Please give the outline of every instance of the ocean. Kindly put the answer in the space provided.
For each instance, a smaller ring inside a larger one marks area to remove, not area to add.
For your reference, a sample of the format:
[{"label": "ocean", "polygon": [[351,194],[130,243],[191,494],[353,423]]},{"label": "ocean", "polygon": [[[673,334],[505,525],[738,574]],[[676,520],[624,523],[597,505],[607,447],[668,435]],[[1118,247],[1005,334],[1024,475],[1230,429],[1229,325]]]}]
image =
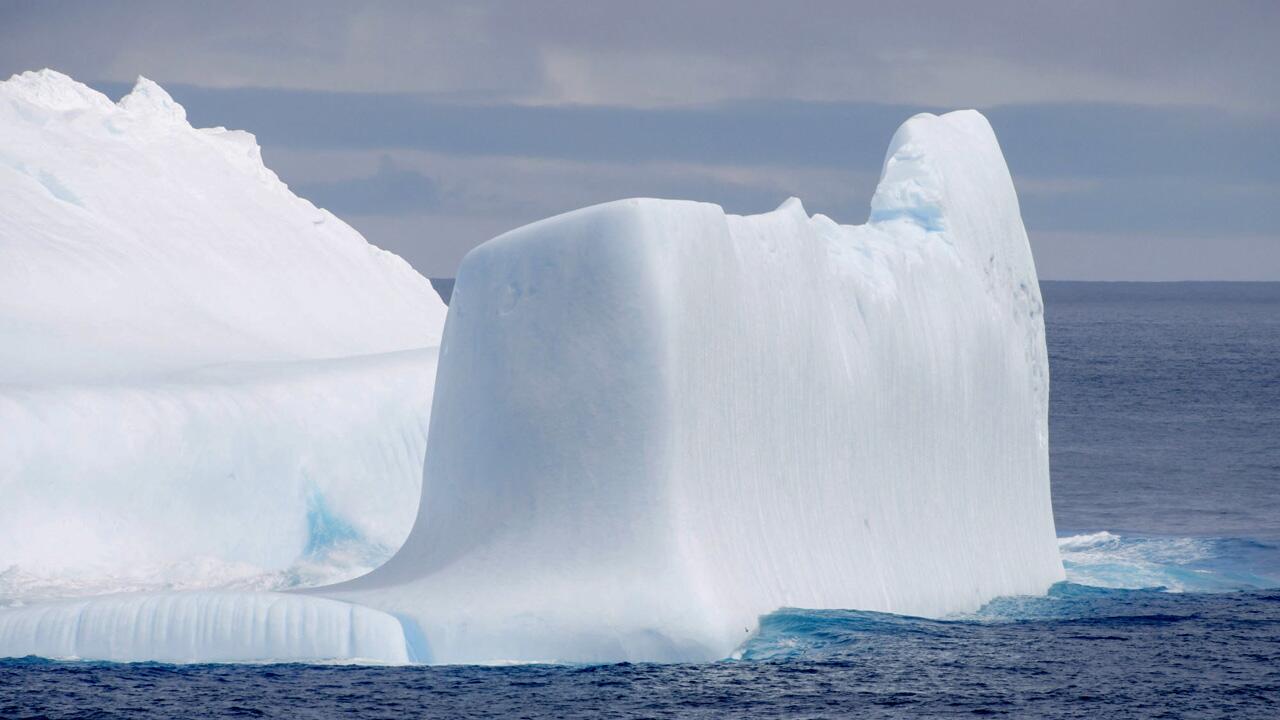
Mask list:
[{"label": "ocean", "polygon": [[687,665],[380,667],[331,665],[183,665],[54,662],[34,659],[0,661],[0,718],[351,717],[369,718],[556,717],[940,717],[990,715],[1053,718],[1280,718],[1280,283],[1043,283],[1043,287],[1051,368],[1051,466],[1055,516],[1068,579],[1040,598],[1001,598],[969,616],[933,620],[848,610],[783,609],[763,619],[758,633],[731,658],[716,663]]}]

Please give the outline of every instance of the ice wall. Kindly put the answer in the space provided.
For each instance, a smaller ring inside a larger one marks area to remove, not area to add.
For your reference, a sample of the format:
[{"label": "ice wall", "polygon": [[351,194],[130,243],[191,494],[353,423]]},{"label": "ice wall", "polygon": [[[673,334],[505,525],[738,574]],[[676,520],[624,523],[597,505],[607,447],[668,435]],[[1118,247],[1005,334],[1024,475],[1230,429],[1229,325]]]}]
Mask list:
[{"label": "ice wall", "polygon": [[841,226],[790,201],[772,213],[738,218],[709,203],[632,199],[588,208],[512,231],[471,251],[459,271],[441,352],[419,515],[410,539],[388,563],[364,578],[320,592],[397,613],[421,630],[422,655],[437,663],[513,660],[687,660],[725,657],[755,627],[757,616],[782,606],[861,609],[936,616],[973,609],[996,596],[1043,592],[1062,577],[1050,505],[1047,450],[1047,361],[1037,280],[1014,189],[995,137],[982,115],[972,111],[909,119],[893,138],[867,225]]},{"label": "ice wall", "polygon": [[446,309],[428,282],[394,254],[375,248],[341,220],[293,194],[264,164],[252,134],[220,128],[195,129],[163,89],[144,78],[118,103],[59,73],[44,70],[0,81],[0,607],[4,602],[112,591],[218,586],[283,587],[350,577],[382,562],[407,536],[417,505],[435,360]]}]

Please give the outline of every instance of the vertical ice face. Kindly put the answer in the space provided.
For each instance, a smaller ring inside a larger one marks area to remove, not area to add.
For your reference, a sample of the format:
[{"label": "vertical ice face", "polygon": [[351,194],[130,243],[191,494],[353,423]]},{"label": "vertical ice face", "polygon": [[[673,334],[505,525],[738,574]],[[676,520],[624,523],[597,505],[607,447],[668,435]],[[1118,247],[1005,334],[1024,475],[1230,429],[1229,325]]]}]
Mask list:
[{"label": "vertical ice face", "polygon": [[252,134],[190,126],[183,108],[156,84],[144,78],[118,103],[61,74],[46,69],[0,81],[0,607],[9,599],[109,591],[237,585],[276,587],[348,577],[383,561],[407,536],[418,498],[435,360],[446,309],[428,282],[393,254],[372,246],[342,220],[294,195],[264,164]]},{"label": "vertical ice face", "polygon": [[460,269],[441,352],[422,498],[414,532],[394,559],[365,578],[322,592],[398,613],[416,623],[431,661],[712,659],[729,654],[761,615],[781,606],[864,609],[937,616],[973,609],[998,595],[1040,593],[1062,577],[1050,506],[1047,449],[1047,364],[1037,280],[1012,183],[990,126],[975,111],[911,118],[893,138],[867,225],[846,227],[807,213],[794,199],[764,216],[732,217],[713,204],[632,199],[588,208],[515,230],[473,250]]}]

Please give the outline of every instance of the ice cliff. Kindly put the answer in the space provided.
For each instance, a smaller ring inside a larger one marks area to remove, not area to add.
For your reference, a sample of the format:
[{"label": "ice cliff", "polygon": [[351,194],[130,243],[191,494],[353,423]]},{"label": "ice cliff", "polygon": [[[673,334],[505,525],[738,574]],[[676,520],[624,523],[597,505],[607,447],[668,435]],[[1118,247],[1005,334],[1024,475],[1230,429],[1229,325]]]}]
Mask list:
[{"label": "ice cliff", "polygon": [[429,284],[401,259],[372,246],[341,220],[295,195],[265,167],[252,134],[191,127],[181,106],[146,78],[118,103],[60,73],[44,70],[0,81],[0,607],[5,601],[112,591],[243,584],[254,587],[282,587],[356,574],[384,560],[406,537],[416,508],[435,362],[446,310]]},{"label": "ice cliff", "polygon": [[[356,657],[394,662],[705,660],[727,657],[754,630],[759,616],[782,606],[861,609],[936,616],[974,610],[996,596],[1041,593],[1063,577],[1050,508],[1047,444],[1048,372],[1039,288],[1013,185],[994,135],[982,115],[969,111],[913,117],[893,136],[867,224],[845,227],[790,200],[771,213],[742,217],[705,203],[640,199],[608,203],[537,222],[478,246],[462,263],[441,345],[421,493],[414,529],[392,560],[358,580],[289,595],[290,603],[249,592],[207,597],[161,593],[0,610],[0,655],[205,659]],[[175,121],[148,89],[138,104],[159,108],[156,123]],[[36,170],[26,191],[57,198]],[[317,627],[352,641],[307,643]],[[354,289],[378,280],[352,274]],[[84,197],[58,177],[68,197]],[[304,327],[298,343],[315,341]]]}]

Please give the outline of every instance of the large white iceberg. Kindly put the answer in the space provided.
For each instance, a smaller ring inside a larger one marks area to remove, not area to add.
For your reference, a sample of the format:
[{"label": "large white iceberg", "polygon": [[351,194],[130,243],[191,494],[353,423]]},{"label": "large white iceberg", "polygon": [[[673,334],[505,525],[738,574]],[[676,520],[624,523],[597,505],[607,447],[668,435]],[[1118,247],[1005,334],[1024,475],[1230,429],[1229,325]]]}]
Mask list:
[{"label": "large white iceberg", "polygon": [[841,226],[790,201],[771,214],[728,216],[716,204],[631,199],[580,210],[513,231],[471,251],[459,271],[442,346],[419,514],[414,531],[394,558],[367,576],[320,593],[390,611],[416,625],[420,657],[447,663],[504,660],[683,660],[723,658],[755,627],[758,616],[780,607],[849,608],[933,616],[973,610],[996,596],[1041,593],[1063,577],[1050,504],[1047,445],[1048,378],[1041,297],[1013,186],[993,132],[980,113],[912,117],[893,137],[867,225]]},{"label": "large white iceberg", "polygon": [[[364,658],[431,662],[697,660],[726,657],[753,631],[759,616],[782,606],[865,609],[936,616],[971,610],[1000,595],[1041,593],[1063,577],[1050,508],[1047,445],[1048,378],[1041,298],[1011,179],[991,128],[975,111],[909,119],[891,143],[867,225],[847,226],[805,213],[797,200],[761,216],[733,217],[714,204],[632,199],[588,208],[521,228],[478,247],[463,261],[440,351],[421,497],[413,532],[390,562],[358,580],[308,591],[279,612],[330,616],[334,599],[396,619],[402,635],[385,622],[359,645]],[[142,612],[162,600],[142,595],[110,599],[111,617],[126,617],[129,602],[151,622],[97,623],[105,634],[130,633],[129,658],[183,646],[189,660],[227,655],[222,645],[181,641],[204,622],[198,602],[168,613]],[[33,606],[0,611],[0,654],[56,654],[67,623],[88,611]],[[302,643],[303,624],[283,619],[291,633],[254,650],[264,658],[284,659]],[[264,604],[247,592],[222,601],[242,617],[240,628],[263,623]],[[112,659],[112,644],[81,642],[73,652]],[[335,658],[355,655],[326,645]]]},{"label": "large white iceberg", "polygon": [[428,282],[398,257],[373,247],[343,221],[297,197],[265,167],[252,134],[190,126],[180,105],[145,78],[119,104],[59,73],[45,70],[0,81],[0,605],[9,600],[128,590],[220,586],[280,587],[349,577],[381,562],[405,540],[416,510],[437,350],[446,310]]}]

